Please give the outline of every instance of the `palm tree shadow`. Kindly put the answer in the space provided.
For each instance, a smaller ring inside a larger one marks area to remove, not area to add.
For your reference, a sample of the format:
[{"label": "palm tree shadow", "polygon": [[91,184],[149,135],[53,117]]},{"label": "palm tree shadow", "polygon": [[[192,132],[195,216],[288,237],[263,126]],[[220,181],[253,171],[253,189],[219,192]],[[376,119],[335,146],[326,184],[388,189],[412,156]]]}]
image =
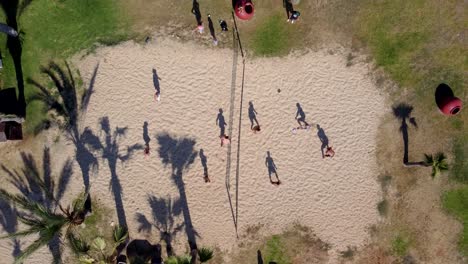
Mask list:
[{"label": "palm tree shadow", "polygon": [[121,152],[119,144],[120,139],[126,135],[127,127],[122,128],[116,127],[113,132],[110,126],[109,117],[102,117],[99,122],[101,127],[101,132],[104,132],[104,139],[102,142],[95,134],[89,134],[86,141],[90,148],[101,153],[102,159],[106,160],[111,173],[111,179],[109,185],[114,197],[119,224],[122,226],[127,226],[127,222],[123,202],[123,192],[121,183],[117,174],[117,165],[118,161],[124,163],[130,159],[135,151],[143,148],[142,144],[136,144],[128,146],[125,153]]},{"label": "palm tree shadow", "polygon": [[148,220],[145,215],[138,213],[136,215],[136,219],[139,224],[139,232],[143,231],[148,232],[152,231],[153,227],[159,231],[160,239],[165,241],[167,254],[169,256],[175,256],[174,251],[172,246],[172,242],[178,232],[184,229],[184,223],[180,223],[176,224],[176,217],[180,215],[182,211],[180,199],[173,202],[171,198],[158,198],[154,196],[148,196],[148,202],[152,210],[152,221]]},{"label": "palm tree shadow", "polygon": [[411,124],[417,128],[417,123],[415,118],[410,116],[413,110],[413,107],[409,105],[404,103],[400,103],[392,108],[394,116],[401,121],[400,132],[402,133],[404,148],[403,164],[406,166],[417,165],[424,165],[424,162],[409,162],[409,144],[408,125],[406,120],[409,120]]},{"label": "palm tree shadow", "polygon": [[[16,216],[18,212],[16,209],[6,202],[2,200],[0,200],[0,226],[1,224],[3,230],[8,234],[13,234],[17,232],[18,222]],[[13,249],[12,254],[13,257],[17,257],[21,252],[21,245],[19,240],[15,238],[12,238]]]},{"label": "palm tree shadow", "polygon": [[183,181],[183,173],[194,161],[198,153],[194,149],[196,142],[195,140],[188,138],[179,138],[181,139],[174,138],[164,132],[163,134],[157,135],[157,140],[160,146],[159,151],[159,155],[164,165],[171,165],[172,171],[172,178],[179,191],[180,197],[180,205],[184,219],[184,224],[186,233],[191,250],[197,249],[196,237],[200,237],[194,228],[192,224],[185,188],[185,185]]},{"label": "palm tree shadow", "polygon": [[[41,204],[46,208],[54,212],[65,193],[73,173],[73,160],[67,159],[59,175],[57,184],[52,176],[51,169],[50,150],[45,146],[43,153],[42,172],[39,168],[32,155],[24,152],[20,153],[23,163],[23,167],[20,171],[7,169],[4,165],[1,165],[2,170],[9,176],[9,181],[17,190],[30,199]],[[54,263],[60,263],[62,252],[60,237],[57,234],[48,244],[49,249],[53,256]],[[13,254],[20,254],[19,242],[13,241],[15,246]],[[10,226],[10,230],[5,230],[9,233],[15,231]],[[12,211],[16,213],[15,209]],[[42,185],[45,189],[41,187]]]},{"label": "palm tree shadow", "polygon": [[[86,192],[89,190],[89,177],[91,169],[96,170],[98,167],[98,162],[96,158],[89,150],[88,148],[97,138],[89,128],[80,129],[80,125],[84,122],[85,115],[92,95],[94,91],[94,86],[100,64],[97,64],[94,70],[88,87],[81,96],[81,102],[79,103],[76,85],[72,72],[68,64],[65,61],[66,70],[62,69],[59,65],[51,61],[47,67],[41,67],[41,72],[47,76],[54,84],[57,91],[52,91],[38,82],[32,79],[26,81],[36,87],[39,91],[31,97],[32,101],[40,101],[46,105],[47,111],[53,113],[54,116],[52,121],[58,124],[61,128],[65,130],[68,136],[75,145],[75,156],[81,170]],[[41,124],[33,130],[37,134],[49,125]]]}]

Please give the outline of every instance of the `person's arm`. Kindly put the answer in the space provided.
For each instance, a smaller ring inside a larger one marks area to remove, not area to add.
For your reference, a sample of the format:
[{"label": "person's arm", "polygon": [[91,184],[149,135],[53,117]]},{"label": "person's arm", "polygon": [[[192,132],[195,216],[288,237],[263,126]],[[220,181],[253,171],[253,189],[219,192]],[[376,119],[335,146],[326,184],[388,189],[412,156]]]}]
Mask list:
[{"label": "person's arm", "polygon": [[219,115],[218,115],[216,119],[216,125],[218,125]]}]

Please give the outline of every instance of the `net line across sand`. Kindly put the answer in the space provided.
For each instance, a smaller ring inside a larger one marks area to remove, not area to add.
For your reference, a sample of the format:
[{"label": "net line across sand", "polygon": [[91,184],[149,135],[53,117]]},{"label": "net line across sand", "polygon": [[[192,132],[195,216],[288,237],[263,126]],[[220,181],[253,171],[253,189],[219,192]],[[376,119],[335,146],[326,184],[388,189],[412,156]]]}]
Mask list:
[{"label": "net line across sand", "polygon": [[239,177],[240,155],[240,138],[242,114],[243,92],[244,84],[245,62],[244,53],[242,47],[240,38],[234,14],[232,13],[234,23],[233,38],[233,55],[232,78],[231,85],[230,108],[229,115],[228,134],[230,139],[232,139],[233,121],[234,113],[234,109],[236,86],[237,70],[238,54],[239,48],[241,52],[243,66],[242,75],[242,82],[240,100],[239,127],[237,145],[236,173],[235,212],[233,206],[230,189],[230,180],[231,166],[232,146],[230,143],[227,147],[226,177],[226,188],[230,205],[231,212],[236,232],[236,236],[238,236],[237,224],[238,222],[238,193]]}]

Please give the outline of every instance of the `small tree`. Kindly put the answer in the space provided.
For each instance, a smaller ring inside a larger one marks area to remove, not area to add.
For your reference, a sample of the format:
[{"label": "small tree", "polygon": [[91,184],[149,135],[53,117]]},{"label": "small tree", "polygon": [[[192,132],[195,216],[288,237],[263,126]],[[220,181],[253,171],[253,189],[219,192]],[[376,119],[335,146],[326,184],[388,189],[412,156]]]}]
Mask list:
[{"label": "small tree", "polygon": [[199,259],[201,263],[204,263],[208,261],[213,258],[213,250],[209,248],[203,247],[198,251],[198,253]]},{"label": "small tree", "polygon": [[432,171],[431,175],[434,179],[434,177],[439,175],[442,171],[444,171],[448,170],[448,165],[446,160],[446,156],[441,152],[440,152],[435,155],[435,157],[431,154],[432,155],[425,154],[425,162],[428,166],[432,166]]},{"label": "small tree", "polygon": [[73,227],[82,224],[85,218],[86,211],[84,205],[86,201],[87,194],[82,195],[75,200],[72,207],[63,208],[60,204],[46,188],[44,183],[38,177],[39,185],[48,194],[47,197],[55,202],[60,209],[60,213],[54,211],[22,194],[12,194],[0,188],[0,199],[12,203],[20,209],[17,215],[18,220],[30,228],[23,231],[19,231],[0,238],[17,238],[32,235],[37,233],[40,237],[36,240],[15,258],[15,263],[21,263],[34,252],[40,248],[46,245],[57,236],[60,237],[64,228],[68,234]]},{"label": "small tree", "polygon": [[72,250],[78,257],[81,264],[92,264],[111,263],[115,263],[118,255],[118,248],[122,245],[127,242],[128,236],[128,232],[127,228],[117,225],[113,231],[113,240],[110,248],[103,237],[98,236],[93,239],[90,244],[84,240],[80,237],[72,233],[68,233],[68,239],[70,246]]}]

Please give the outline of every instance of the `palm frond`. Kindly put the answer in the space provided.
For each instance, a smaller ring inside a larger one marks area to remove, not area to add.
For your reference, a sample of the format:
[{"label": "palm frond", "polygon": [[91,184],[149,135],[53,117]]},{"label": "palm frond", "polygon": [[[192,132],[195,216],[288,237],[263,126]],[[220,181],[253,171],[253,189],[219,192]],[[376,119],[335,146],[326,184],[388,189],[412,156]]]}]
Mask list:
[{"label": "palm frond", "polygon": [[13,238],[19,238],[27,236],[34,234],[40,233],[40,231],[41,231],[39,227],[34,227],[27,230],[17,232],[13,233],[0,237],[0,239]]},{"label": "palm frond", "polygon": [[211,248],[202,247],[198,252],[198,255],[201,263],[207,262],[208,261],[213,258],[213,250],[209,249]]},{"label": "palm frond", "polygon": [[24,196],[17,194],[11,194],[8,192],[2,189],[0,189],[0,199],[1,199],[7,202],[10,202],[19,207],[22,209],[29,210],[31,211],[35,209],[34,205],[33,207],[31,201],[27,200]]},{"label": "palm frond", "polygon": [[42,236],[40,237],[20,253],[15,259],[14,264],[19,264],[23,263],[25,259],[37,250],[42,247],[48,244],[52,237],[46,236]]},{"label": "palm frond", "polygon": [[102,253],[105,249],[107,245],[104,239],[100,237],[98,237],[94,239],[91,245],[92,245],[93,248],[101,252]]},{"label": "palm frond", "polygon": [[90,245],[80,238],[75,236],[73,233],[68,233],[68,236],[67,234],[68,241],[72,250],[76,255],[80,255],[85,254],[90,250]]},{"label": "palm frond", "polygon": [[80,194],[79,194],[77,198],[73,201],[73,213],[77,213],[82,211],[84,210],[86,201],[88,196],[88,192],[84,192]]},{"label": "palm frond", "polygon": [[118,225],[114,228],[113,233],[113,239],[117,246],[123,243],[127,240],[128,236],[128,230],[127,228],[123,226]]}]

